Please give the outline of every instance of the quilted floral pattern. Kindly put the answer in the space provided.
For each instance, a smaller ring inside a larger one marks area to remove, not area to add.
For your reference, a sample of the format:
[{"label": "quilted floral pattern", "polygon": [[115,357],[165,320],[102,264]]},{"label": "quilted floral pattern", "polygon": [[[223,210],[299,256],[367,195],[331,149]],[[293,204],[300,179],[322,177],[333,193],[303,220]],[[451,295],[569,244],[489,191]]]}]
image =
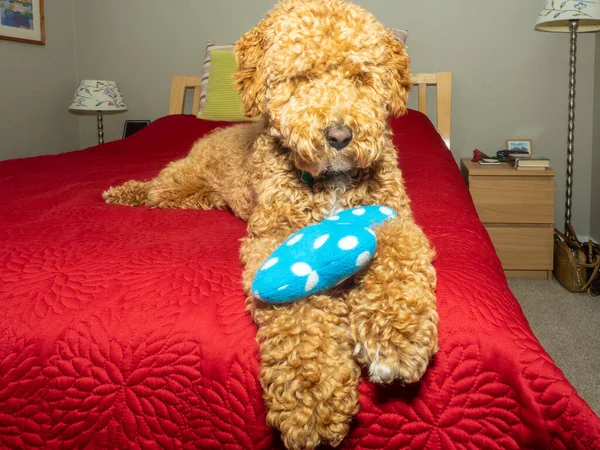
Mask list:
[{"label": "quilted floral pattern", "polygon": [[[99,194],[107,187],[131,178],[149,179],[166,163],[185,154],[191,143],[218,123],[206,123],[189,116],[169,116],[127,139],[77,152],[0,163],[0,195],[3,201],[0,231],[0,448],[144,448],[261,449],[282,448],[278,437],[265,423],[265,411],[257,378],[259,364],[254,326],[245,310],[238,250],[246,225],[225,211],[168,211],[105,205]],[[436,247],[441,348],[422,382],[411,386],[380,387],[367,382],[360,384],[361,409],[342,448],[355,449],[483,448],[600,449],[600,422],[533,337],[519,306],[509,290],[490,241],[478,218],[454,161],[430,123],[422,114],[413,112],[393,122],[402,167],[416,219]]]}]

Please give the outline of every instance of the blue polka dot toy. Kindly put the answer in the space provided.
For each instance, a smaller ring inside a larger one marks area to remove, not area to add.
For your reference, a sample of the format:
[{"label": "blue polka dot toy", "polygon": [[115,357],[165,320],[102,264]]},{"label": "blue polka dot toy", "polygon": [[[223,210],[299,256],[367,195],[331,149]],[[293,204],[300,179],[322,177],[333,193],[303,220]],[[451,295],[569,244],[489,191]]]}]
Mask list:
[{"label": "blue polka dot toy", "polygon": [[375,226],[389,219],[398,217],[394,210],[385,206],[367,206],[345,210],[316,224],[305,227],[292,235],[280,246],[276,249],[259,269],[252,284],[252,291],[255,297],[267,303],[282,303],[291,302],[330,289],[364,268],[371,259],[376,248]]}]

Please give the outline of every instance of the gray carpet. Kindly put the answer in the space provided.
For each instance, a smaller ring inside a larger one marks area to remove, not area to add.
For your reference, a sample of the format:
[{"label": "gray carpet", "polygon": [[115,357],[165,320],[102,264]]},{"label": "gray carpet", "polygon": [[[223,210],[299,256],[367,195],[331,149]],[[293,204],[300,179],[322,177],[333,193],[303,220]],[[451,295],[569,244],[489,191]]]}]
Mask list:
[{"label": "gray carpet", "polygon": [[581,396],[589,404],[596,414],[600,415],[600,296],[592,297],[587,294],[573,294],[568,292],[555,280],[537,280],[509,279],[509,286],[521,305],[533,331],[543,346]]}]

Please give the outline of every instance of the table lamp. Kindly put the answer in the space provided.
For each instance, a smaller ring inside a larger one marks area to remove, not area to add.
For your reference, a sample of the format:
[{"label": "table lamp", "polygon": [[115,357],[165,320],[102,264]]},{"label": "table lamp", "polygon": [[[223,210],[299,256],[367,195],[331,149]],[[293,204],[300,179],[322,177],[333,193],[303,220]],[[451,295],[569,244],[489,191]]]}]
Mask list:
[{"label": "table lamp", "polygon": [[546,0],[537,20],[535,28],[542,31],[570,33],[570,68],[569,91],[568,133],[567,154],[567,170],[565,216],[565,233],[570,234],[568,227],[571,217],[572,177],[573,173],[574,127],[575,101],[577,32],[591,32],[600,31],[600,1],[578,0]]},{"label": "table lamp", "polygon": [[69,110],[88,111],[97,111],[98,137],[98,144],[104,143],[103,122],[102,112],[126,111],[127,107],[124,102],[123,98],[115,81],[91,80],[82,80],[79,84],[71,102]]}]

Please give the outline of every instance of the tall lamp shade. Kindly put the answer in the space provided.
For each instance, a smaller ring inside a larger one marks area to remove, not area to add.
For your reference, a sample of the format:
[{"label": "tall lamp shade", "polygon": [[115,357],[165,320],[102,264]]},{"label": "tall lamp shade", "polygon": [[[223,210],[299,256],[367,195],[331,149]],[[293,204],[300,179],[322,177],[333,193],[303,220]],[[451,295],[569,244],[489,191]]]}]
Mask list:
[{"label": "tall lamp shade", "polygon": [[98,132],[98,144],[104,143],[103,134],[103,121],[102,112],[111,112],[126,111],[127,107],[125,103],[122,95],[116,82],[112,81],[98,80],[81,80],[72,99],[69,109],[75,111],[92,111],[97,112]]},{"label": "tall lamp shade", "polygon": [[541,31],[558,32],[571,32],[571,21],[577,21],[577,32],[591,32],[600,31],[600,3],[593,1],[574,0],[570,1],[558,0],[546,0],[543,8],[538,17],[536,24],[536,29]]},{"label": "tall lamp shade", "polygon": [[570,68],[569,91],[568,133],[567,150],[567,167],[565,213],[565,233],[570,235],[571,208],[573,173],[573,154],[574,146],[576,63],[577,47],[577,32],[595,32],[600,31],[600,1],[596,0],[545,0],[544,5],[538,17],[535,28],[541,31],[570,33]]}]

